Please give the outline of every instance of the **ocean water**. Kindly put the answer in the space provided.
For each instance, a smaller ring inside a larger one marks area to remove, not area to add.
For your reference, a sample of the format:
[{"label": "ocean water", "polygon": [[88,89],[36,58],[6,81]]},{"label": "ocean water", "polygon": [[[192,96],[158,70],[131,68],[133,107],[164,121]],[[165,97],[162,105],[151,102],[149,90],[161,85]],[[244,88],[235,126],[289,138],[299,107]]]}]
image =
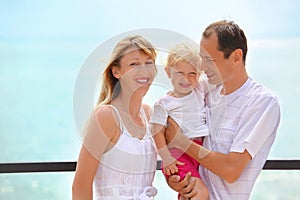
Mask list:
[{"label": "ocean water", "polygon": [[[0,162],[76,161],[81,143],[77,131],[73,115],[73,93],[77,76],[84,61],[91,52],[102,41],[96,40],[59,40],[55,39],[43,40],[19,40],[0,40],[0,56],[1,60],[0,69]],[[249,42],[249,50],[247,65],[250,76],[267,86],[279,96],[282,112],[282,118],[277,137],[271,152],[269,159],[299,159],[300,145],[297,135],[298,126],[300,119],[300,107],[298,103],[300,99],[300,81],[298,77],[300,72],[300,64],[298,60],[298,52],[300,52],[300,38],[280,38],[278,39],[256,39]],[[46,200],[71,199],[71,186],[74,172],[64,173],[36,173],[14,174],[0,174],[0,199],[29,199],[41,199]],[[300,171],[268,171],[264,170],[257,181],[251,199],[300,199]],[[157,200],[170,199],[176,199],[176,193],[168,188],[160,171],[157,171],[154,184],[159,190]],[[146,102],[151,103],[167,89],[167,87],[156,84],[151,89],[146,97]]]}]

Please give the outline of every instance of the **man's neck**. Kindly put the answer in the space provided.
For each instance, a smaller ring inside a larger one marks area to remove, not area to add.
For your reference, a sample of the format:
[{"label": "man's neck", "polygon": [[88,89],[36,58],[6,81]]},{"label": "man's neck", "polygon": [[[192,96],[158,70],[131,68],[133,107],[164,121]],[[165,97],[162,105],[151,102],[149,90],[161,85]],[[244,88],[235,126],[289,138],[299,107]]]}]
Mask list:
[{"label": "man's neck", "polygon": [[223,84],[223,88],[221,92],[221,94],[226,95],[232,93],[240,88],[248,79],[249,78],[246,72],[246,71],[241,72],[243,73],[238,73],[233,76],[232,79],[229,80],[224,82]]}]

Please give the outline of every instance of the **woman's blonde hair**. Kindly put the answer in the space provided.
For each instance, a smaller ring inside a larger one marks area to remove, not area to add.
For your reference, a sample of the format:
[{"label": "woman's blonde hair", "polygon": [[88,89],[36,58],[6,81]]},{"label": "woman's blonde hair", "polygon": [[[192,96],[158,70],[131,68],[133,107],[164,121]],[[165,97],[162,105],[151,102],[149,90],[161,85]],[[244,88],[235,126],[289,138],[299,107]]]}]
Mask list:
[{"label": "woman's blonde hair", "polygon": [[156,57],[156,53],[155,49],[150,42],[146,40],[146,39],[139,35],[135,35],[131,36],[128,36],[123,39],[119,42],[117,44],[114,48],[109,62],[102,75],[102,85],[100,93],[98,100],[97,105],[102,104],[107,104],[111,103],[111,101],[119,95],[121,89],[119,84],[119,80],[113,76],[112,69],[112,67],[120,67],[120,61],[128,49],[133,48],[133,47],[137,50],[141,51],[147,55],[152,59],[155,61]]},{"label": "woman's blonde hair", "polygon": [[167,68],[173,67],[177,62],[181,61],[188,62],[191,64],[200,71],[199,69],[201,62],[201,58],[199,54],[199,51],[197,51],[197,48],[188,43],[180,43],[170,50],[167,60],[166,67]]}]

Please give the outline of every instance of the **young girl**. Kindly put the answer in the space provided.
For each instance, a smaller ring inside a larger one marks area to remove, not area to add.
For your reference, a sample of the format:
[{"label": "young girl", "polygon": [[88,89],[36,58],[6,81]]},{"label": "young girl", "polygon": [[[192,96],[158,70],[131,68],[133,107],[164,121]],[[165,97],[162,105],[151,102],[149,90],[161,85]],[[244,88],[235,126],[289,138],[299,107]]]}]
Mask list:
[{"label": "young girl", "polygon": [[149,112],[150,108],[142,103],[143,98],[150,86],[156,74],[155,62],[156,54],[154,47],[147,40],[140,36],[129,36],[120,41],[114,48],[111,59],[104,72],[101,91],[97,105],[88,122],[81,150],[78,160],[72,191],[73,200],[86,200],[93,199],[110,200],[128,200],[143,200],[152,199],[156,194],[156,190],[152,185],[156,168],[156,152],[152,138],[148,128]]},{"label": "young girl", "polygon": [[198,53],[194,48],[187,44],[179,44],[170,51],[165,69],[168,76],[172,80],[173,90],[164,95],[155,103],[150,121],[152,124],[152,133],[160,156],[161,156],[163,163],[163,174],[167,177],[173,174],[178,174],[182,179],[189,171],[196,180],[197,195],[191,199],[193,200],[206,199],[208,198],[208,190],[202,181],[198,171],[199,166],[198,162],[183,152],[175,148],[169,150],[166,146],[166,141],[164,136],[165,128],[167,124],[167,118],[170,117],[179,125],[185,135],[198,144],[202,144],[203,136],[208,136],[208,130],[206,124],[206,116],[204,98],[204,92],[198,84],[200,73],[199,66],[200,68],[201,59]]}]

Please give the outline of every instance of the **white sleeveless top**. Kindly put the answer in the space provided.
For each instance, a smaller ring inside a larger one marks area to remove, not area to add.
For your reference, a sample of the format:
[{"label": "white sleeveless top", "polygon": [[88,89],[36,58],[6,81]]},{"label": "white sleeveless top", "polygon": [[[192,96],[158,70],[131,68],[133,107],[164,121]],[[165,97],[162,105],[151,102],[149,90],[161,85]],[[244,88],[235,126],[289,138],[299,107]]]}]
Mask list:
[{"label": "white sleeveless top", "polygon": [[94,195],[95,199],[108,200],[147,200],[156,195],[157,191],[152,185],[156,168],[157,155],[146,118],[146,116],[143,109],[140,111],[147,125],[146,133],[143,139],[139,139],[132,136],[126,129],[116,108],[112,107],[118,116],[121,130],[120,136],[116,144],[108,151],[104,153],[99,164],[94,181]]}]

